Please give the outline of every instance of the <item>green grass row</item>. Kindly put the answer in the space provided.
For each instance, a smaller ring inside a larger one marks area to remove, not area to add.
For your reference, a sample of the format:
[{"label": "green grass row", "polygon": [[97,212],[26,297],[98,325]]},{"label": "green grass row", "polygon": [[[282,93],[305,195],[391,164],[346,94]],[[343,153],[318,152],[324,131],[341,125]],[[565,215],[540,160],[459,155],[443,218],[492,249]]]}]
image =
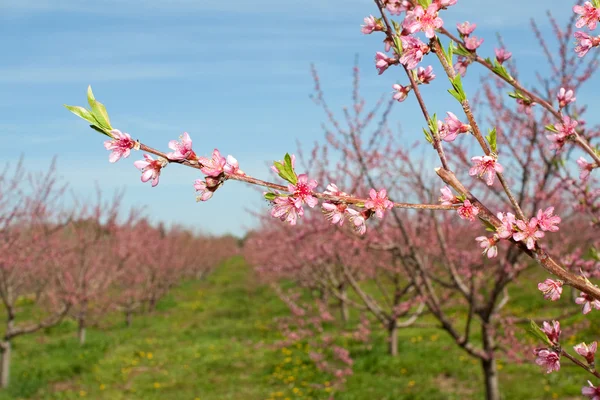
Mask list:
[{"label": "green grass row", "polygon": [[[288,315],[287,308],[268,287],[258,283],[241,258],[235,258],[222,265],[205,280],[188,282],[175,289],[159,303],[155,314],[137,316],[132,326],[127,329],[121,315],[112,315],[96,329],[89,329],[87,343],[83,347],[78,344],[74,323],[67,321],[42,333],[16,339],[14,345],[11,386],[0,394],[0,400],[9,399],[173,399],[180,400],[327,399],[331,393],[329,377],[317,371],[307,355],[311,350],[305,343],[283,349],[274,345],[281,338],[272,319]],[[411,399],[481,399],[483,395],[479,364],[454,345],[443,331],[435,328],[412,328],[400,330],[398,357],[387,356],[384,332],[374,325],[372,348],[350,343],[351,354],[355,361],[354,370],[343,391],[335,394],[336,399],[356,400]],[[547,375],[531,363],[516,365],[501,361],[499,365],[502,392],[505,399],[550,399],[580,398],[580,388],[589,377],[565,363],[564,371]],[[532,312],[539,304],[539,297],[516,290],[512,306],[524,312]],[[592,325],[586,332],[595,332]]]}]

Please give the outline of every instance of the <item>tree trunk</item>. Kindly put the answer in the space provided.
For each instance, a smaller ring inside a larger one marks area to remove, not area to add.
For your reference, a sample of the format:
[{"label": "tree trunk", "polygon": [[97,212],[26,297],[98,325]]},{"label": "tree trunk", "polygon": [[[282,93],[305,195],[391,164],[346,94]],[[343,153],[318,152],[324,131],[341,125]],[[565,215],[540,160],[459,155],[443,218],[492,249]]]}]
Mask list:
[{"label": "tree trunk", "polygon": [[10,370],[11,354],[11,342],[5,339],[0,345],[0,354],[1,359],[0,366],[0,386],[3,388],[7,388],[9,383]]},{"label": "tree trunk", "polygon": [[78,337],[80,345],[84,345],[85,344],[86,336],[86,332],[85,319],[81,317],[78,321]]},{"label": "tree trunk", "polygon": [[397,356],[398,352],[398,328],[397,321],[398,320],[394,319],[388,323],[388,351],[391,356]]},{"label": "tree trunk", "polygon": [[129,327],[131,326],[132,322],[132,311],[129,309],[127,309],[125,313],[126,321],[126,326]]},{"label": "tree trunk", "polygon": [[486,395],[486,400],[500,400],[500,393],[498,379],[497,367],[494,348],[495,346],[493,334],[489,329],[489,322],[482,322],[482,333],[483,347],[489,358],[486,360],[482,360],[482,368],[484,376]]},{"label": "tree trunk", "polygon": [[338,289],[340,293],[341,298],[339,303],[340,311],[341,318],[344,323],[348,322],[349,318],[349,310],[347,302],[346,303],[347,297],[347,292],[345,283],[341,283],[343,284],[340,284]]}]

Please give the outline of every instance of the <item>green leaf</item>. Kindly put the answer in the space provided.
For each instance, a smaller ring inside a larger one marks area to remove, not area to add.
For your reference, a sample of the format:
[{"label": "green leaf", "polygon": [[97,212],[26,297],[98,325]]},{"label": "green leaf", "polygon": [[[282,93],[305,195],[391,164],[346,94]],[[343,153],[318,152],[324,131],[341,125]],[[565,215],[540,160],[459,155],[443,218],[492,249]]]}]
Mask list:
[{"label": "green leaf", "polygon": [[492,128],[489,133],[486,137],[486,138],[488,141],[492,150],[492,152],[497,153],[497,133],[495,128]]},{"label": "green leaf", "polygon": [[91,86],[88,86],[87,96],[88,102],[91,108],[91,113],[94,117],[99,127],[109,130],[112,130],[108,114],[104,105],[96,100],[93,94]]},{"label": "green leaf", "polygon": [[482,220],[481,220],[485,227],[486,227],[486,231],[495,232],[497,231],[496,227],[488,221]]},{"label": "green leaf", "polygon": [[297,176],[294,170],[292,162],[292,159],[288,152],[286,155],[285,154],[284,159],[285,165],[284,163],[285,170],[290,179],[288,179],[288,181],[295,185],[297,182]]},{"label": "green leaf", "polygon": [[508,72],[505,67],[496,60],[492,63],[490,59],[489,58],[485,60],[488,61],[492,66],[492,71],[503,78],[508,81],[512,81],[513,79]]},{"label": "green leaf", "polygon": [[272,201],[276,198],[278,197],[275,193],[269,192],[268,192],[264,194],[264,198],[267,200]]},{"label": "green leaf", "polygon": [[557,129],[554,127],[555,126],[550,124],[545,126],[545,129],[551,132],[558,133]]},{"label": "green leaf", "polygon": [[105,129],[100,127],[99,127],[96,125],[90,125],[91,128],[111,138],[112,139],[114,139],[114,137],[108,133],[110,132]]},{"label": "green leaf", "polygon": [[454,88],[447,91],[458,101],[461,105],[463,101],[466,100],[466,95],[463,88],[460,74],[456,74],[456,76],[451,81],[453,87]]},{"label": "green leaf", "polygon": [[454,47],[453,52],[458,55],[459,55],[472,59],[473,57],[473,52],[467,49],[466,49],[460,42],[456,44],[456,47]]},{"label": "green leaf", "polygon": [[553,346],[553,344],[549,339],[546,334],[541,329],[533,320],[530,320],[530,325],[528,331],[528,333],[536,339],[542,342],[551,347]]},{"label": "green leaf", "polygon": [[431,135],[427,130],[423,128],[423,132],[427,141],[432,144],[433,143],[433,139]]},{"label": "green leaf", "polygon": [[92,115],[88,110],[83,107],[79,106],[73,106],[65,105],[63,106],[79,117],[93,124],[97,123],[95,119]]},{"label": "green leaf", "polygon": [[425,9],[427,9],[430,4],[431,4],[431,0],[418,0],[419,5],[420,5]]}]

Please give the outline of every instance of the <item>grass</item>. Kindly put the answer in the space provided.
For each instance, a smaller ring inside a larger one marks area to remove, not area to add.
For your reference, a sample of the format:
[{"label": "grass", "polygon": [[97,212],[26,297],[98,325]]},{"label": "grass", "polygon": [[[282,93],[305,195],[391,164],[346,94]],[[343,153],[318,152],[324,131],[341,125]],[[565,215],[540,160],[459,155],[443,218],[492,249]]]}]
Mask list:
[{"label": "grass", "polygon": [[[273,321],[273,317],[289,315],[286,307],[268,287],[258,283],[242,259],[236,258],[224,264],[205,280],[185,282],[159,303],[155,314],[136,316],[132,327],[126,328],[121,315],[110,315],[100,329],[89,329],[87,343],[82,347],[77,342],[75,324],[69,321],[39,334],[15,339],[10,389],[0,392],[0,399],[162,399],[193,400],[329,398],[328,378],[315,369],[307,354],[312,350],[302,343],[285,349],[273,345],[281,338]],[[349,344],[355,362],[354,375],[350,377],[343,392],[336,393],[335,398],[348,400],[421,399],[478,399],[483,397],[479,364],[456,347],[444,332],[435,328],[408,328],[399,332],[399,357],[387,356],[384,332],[374,327],[373,347],[369,350],[363,345]],[[547,375],[530,363],[516,365],[501,361],[499,365],[502,392],[505,399],[532,399],[579,398],[581,387],[589,377],[566,363],[560,373]],[[521,290],[515,290],[512,307],[529,313],[539,300]],[[568,342],[576,343],[573,336]],[[591,326],[586,332],[593,334]]]}]

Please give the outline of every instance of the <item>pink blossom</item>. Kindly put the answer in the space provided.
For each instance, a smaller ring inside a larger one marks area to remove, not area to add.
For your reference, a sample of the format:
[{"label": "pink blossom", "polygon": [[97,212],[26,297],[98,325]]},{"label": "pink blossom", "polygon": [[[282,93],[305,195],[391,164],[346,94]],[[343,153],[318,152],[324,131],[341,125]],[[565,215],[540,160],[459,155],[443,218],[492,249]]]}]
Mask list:
[{"label": "pink blossom", "polygon": [[113,150],[109,156],[109,162],[113,163],[117,162],[121,158],[127,158],[130,154],[130,149],[136,147],[136,142],[132,140],[130,135],[126,133],[122,133],[120,130],[114,129],[110,131],[113,138],[112,140],[108,140],[104,142],[104,146],[106,150]]},{"label": "pink blossom", "polygon": [[390,38],[386,36],[384,40],[383,39],[384,47],[385,52],[389,52],[394,44],[394,43]]},{"label": "pink blossom", "polygon": [[499,238],[506,239],[510,238],[513,234],[515,229],[516,221],[515,215],[509,212],[505,214],[501,213],[497,213],[497,218],[501,221],[502,225],[497,228],[497,234]]},{"label": "pink blossom", "polygon": [[361,32],[364,34],[370,34],[375,31],[381,31],[383,30],[383,26],[379,20],[377,19],[372,15],[368,17],[364,18],[364,25],[361,26]]},{"label": "pink blossom", "polygon": [[319,184],[314,180],[309,180],[307,174],[302,174],[298,176],[296,185],[290,184],[288,186],[288,190],[291,194],[296,203],[296,207],[299,208],[301,207],[302,203],[306,203],[310,207],[312,208],[319,203],[318,202],[317,198],[313,196],[313,189]]},{"label": "pink blossom", "polygon": [[407,11],[407,15],[403,23],[403,28],[410,32],[411,34],[419,31],[423,31],[428,39],[435,37],[435,29],[440,29],[443,25],[443,20],[438,16],[438,12],[440,5],[433,3],[428,6],[427,10],[424,10],[422,6],[417,5],[413,10]]},{"label": "pink blossom", "polygon": [[469,171],[469,176],[477,176],[481,179],[486,174],[486,185],[491,186],[494,182],[495,173],[503,173],[503,168],[497,161],[494,157],[485,155],[487,156],[476,156],[471,158],[471,160],[474,164]]},{"label": "pink blossom", "polygon": [[546,349],[537,349],[533,352],[537,357],[535,363],[545,368],[547,373],[550,373],[554,371],[558,371],[560,368],[560,356],[556,352]]},{"label": "pink blossom", "polygon": [[600,310],[600,301],[597,300],[593,298],[587,294],[583,292],[581,292],[579,297],[576,298],[575,303],[578,304],[583,305],[582,313],[584,314],[588,314],[592,309],[593,308],[597,310]]},{"label": "pink blossom", "polygon": [[502,64],[506,61],[511,58],[512,54],[513,53],[509,52],[503,48],[498,48],[500,49],[495,49],[496,61],[497,59],[498,63]]},{"label": "pink blossom", "polygon": [[545,281],[538,284],[538,289],[544,294],[544,298],[547,300],[555,301],[559,299],[562,293],[563,287],[563,282],[559,280],[553,280],[548,277]]},{"label": "pink blossom", "polygon": [[556,346],[559,342],[559,337],[561,333],[560,325],[559,321],[552,321],[552,324],[548,323],[549,322],[544,321],[541,329],[546,335],[551,342]]},{"label": "pink blossom", "polygon": [[468,199],[463,202],[463,204],[457,209],[458,215],[459,213],[460,218],[471,221],[475,220],[475,219],[479,212],[479,208],[471,204],[471,203]]},{"label": "pink blossom", "polygon": [[246,174],[243,171],[239,169],[239,164],[237,160],[237,159],[230,155],[228,155],[226,159],[226,163],[223,168],[224,172],[228,174],[229,175],[240,175],[242,176]]},{"label": "pink blossom", "polygon": [[473,36],[465,39],[465,47],[469,50],[474,51],[483,43],[484,39],[479,39],[475,36]]},{"label": "pink blossom", "polygon": [[577,5],[573,6],[573,12],[580,15],[580,16],[576,23],[576,28],[581,28],[587,25],[587,27],[591,30],[595,29],[600,18],[600,9],[593,6],[591,2],[586,1],[583,6]]},{"label": "pink blossom", "polygon": [[393,15],[399,15],[404,11],[408,10],[412,7],[411,3],[407,0],[387,0],[386,7],[387,10]]},{"label": "pink blossom", "polygon": [[451,190],[448,186],[445,186],[439,190],[442,194],[442,195],[439,199],[442,205],[452,205],[458,201],[458,199],[452,194]]},{"label": "pink blossom", "polygon": [[399,61],[409,69],[414,69],[423,58],[425,54],[429,53],[430,49],[428,45],[422,42],[419,38],[412,36],[399,36],[402,43],[403,51]]},{"label": "pink blossom", "polygon": [[561,87],[558,92],[557,95],[557,99],[559,104],[559,108],[562,108],[576,100],[576,97],[574,97],[574,93],[572,89],[566,90],[565,88]]},{"label": "pink blossom", "polygon": [[144,154],[144,160],[139,160],[134,162],[134,166],[142,171],[141,181],[146,182],[152,179],[152,188],[159,184],[159,178],[162,168],[167,165],[167,160],[161,158],[154,160],[149,154]]},{"label": "pink blossom", "polygon": [[366,221],[362,213],[356,210],[349,208],[347,208],[345,213],[349,214],[349,219],[353,226],[355,231],[361,235],[365,234],[366,230]]},{"label": "pink blossom", "polygon": [[325,215],[326,219],[330,221],[332,224],[342,226],[344,222],[344,214],[346,210],[347,206],[344,204],[335,204],[328,202],[324,202],[322,205],[322,209]]},{"label": "pink blossom", "polygon": [[528,100],[520,99],[521,98],[517,99],[516,98],[517,106],[517,111],[526,114],[527,116],[531,116],[533,111],[533,108],[532,108],[535,104],[536,103]]},{"label": "pink blossom", "polygon": [[572,119],[568,116],[563,116],[562,123],[556,123],[554,127],[558,133],[547,135],[547,139],[553,142],[551,148],[551,149],[560,150],[568,140],[576,135],[576,130],[574,129],[578,126],[578,121]]},{"label": "pink blossom", "polygon": [[378,71],[378,74],[381,75],[391,64],[394,60],[393,59],[388,57],[385,53],[379,52],[377,52],[375,57],[376,67]]},{"label": "pink blossom", "polygon": [[583,57],[592,47],[596,47],[600,45],[600,37],[595,37],[581,31],[578,31],[573,34],[576,40],[575,51],[579,57]]},{"label": "pink blossom", "polygon": [[211,159],[204,157],[199,157],[198,160],[201,165],[201,171],[208,176],[212,176],[214,177],[218,176],[222,173],[227,162],[225,158],[221,156],[221,155],[218,149],[214,149]]},{"label": "pink blossom", "polygon": [[584,342],[578,344],[574,346],[574,349],[577,353],[585,358],[588,364],[594,364],[595,358],[595,354],[597,350],[597,341],[593,341],[589,346]]},{"label": "pink blossom", "polygon": [[595,387],[588,379],[588,385],[590,386],[584,387],[582,388],[581,393],[592,400],[600,400],[600,387]]},{"label": "pink blossom", "polygon": [[457,63],[453,66],[456,72],[460,74],[463,78],[466,74],[467,68],[471,63],[471,60],[465,57],[459,55]]},{"label": "pink blossom", "polygon": [[452,112],[447,112],[447,116],[444,121],[445,121],[446,130],[445,135],[441,138],[445,141],[450,142],[454,141],[459,134],[469,132],[472,130],[471,125],[462,123]]},{"label": "pink blossom", "polygon": [[303,217],[304,211],[302,207],[298,207],[297,203],[293,197],[289,196],[280,196],[275,198],[273,202],[274,206],[271,212],[271,215],[276,218],[278,218],[282,221],[286,221],[291,225],[296,225],[298,217]]},{"label": "pink blossom", "polygon": [[175,151],[167,153],[167,158],[171,160],[177,160],[196,159],[196,156],[192,149],[192,141],[188,133],[184,132],[180,137],[180,141],[173,140],[169,142],[168,147]]},{"label": "pink blossom", "polygon": [[434,80],[436,76],[433,72],[433,68],[430,64],[427,68],[419,67],[418,66],[417,73],[417,81],[420,83],[424,84],[428,84],[433,80]]},{"label": "pink blossom", "polygon": [[498,239],[495,235],[490,238],[484,236],[480,236],[474,239],[479,242],[480,247],[484,249],[483,254],[486,254],[489,259],[496,257],[498,253],[498,250],[496,244]]},{"label": "pink blossom", "polygon": [[347,197],[349,195],[338,188],[336,184],[330,183],[326,188],[327,190],[323,193],[330,195],[343,197]]},{"label": "pink blossom", "polygon": [[538,211],[536,216],[538,225],[543,231],[557,232],[559,229],[558,225],[561,221],[561,217],[553,215],[554,211],[554,207],[548,207],[545,211],[539,210]]},{"label": "pink blossom", "polygon": [[210,199],[213,195],[214,191],[209,188],[204,180],[198,179],[194,181],[194,187],[197,193],[196,201],[206,201]]},{"label": "pink blossom", "polygon": [[476,28],[477,25],[474,23],[472,24],[467,21],[465,21],[465,22],[457,24],[457,29],[461,35],[466,36],[470,35]]},{"label": "pink blossom", "polygon": [[516,241],[520,241],[524,242],[529,250],[533,250],[535,246],[535,241],[540,238],[544,237],[544,232],[538,230],[538,223],[537,218],[532,217],[527,224],[522,220],[516,220],[516,227],[521,230],[514,233],[512,238]]},{"label": "pink blossom", "polygon": [[365,208],[373,210],[378,218],[383,219],[384,211],[393,208],[393,203],[388,198],[386,189],[382,189],[378,192],[374,189],[370,189],[370,199],[365,202]]},{"label": "pink blossom", "polygon": [[440,9],[449,7],[456,4],[457,2],[457,0],[434,0],[433,3],[438,5],[439,10]]},{"label": "pink blossom", "polygon": [[392,87],[395,91],[393,95],[393,98],[399,102],[400,102],[404,101],[407,97],[412,88],[409,84],[409,86],[403,86],[398,84],[394,84]]},{"label": "pink blossom", "polygon": [[596,164],[587,162],[584,157],[580,157],[580,158],[576,160],[577,163],[580,169],[580,179],[583,181],[587,181],[590,175],[591,171],[595,168]]}]

